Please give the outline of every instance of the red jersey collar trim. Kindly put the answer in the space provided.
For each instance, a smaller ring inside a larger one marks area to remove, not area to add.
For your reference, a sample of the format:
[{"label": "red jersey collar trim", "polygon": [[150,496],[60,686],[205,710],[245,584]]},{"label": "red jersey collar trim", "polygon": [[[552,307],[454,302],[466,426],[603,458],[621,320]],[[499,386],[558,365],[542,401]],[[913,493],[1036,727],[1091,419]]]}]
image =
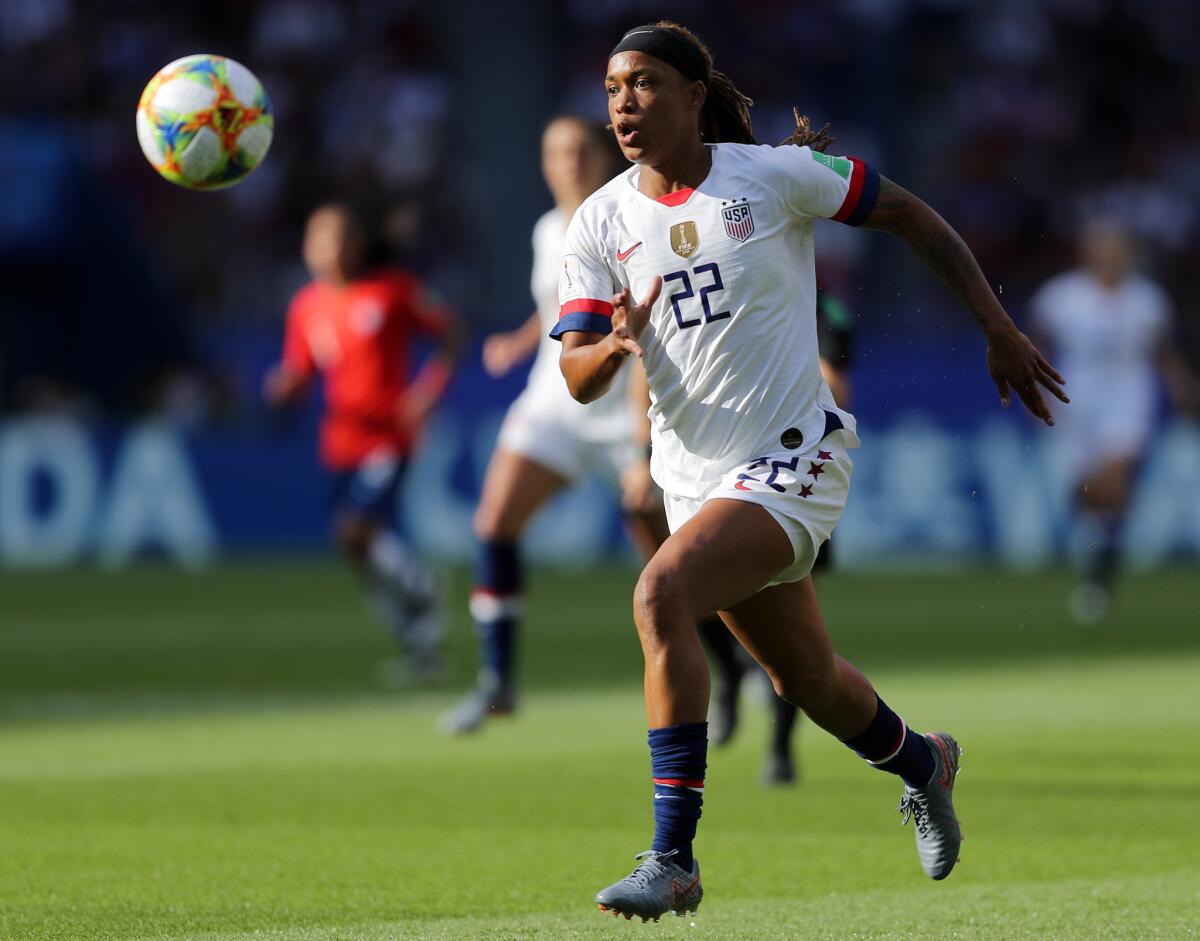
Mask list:
[{"label": "red jersey collar trim", "polygon": [[674,207],[682,205],[687,202],[695,191],[694,187],[690,187],[671,192],[657,198],[656,201],[668,207]]}]

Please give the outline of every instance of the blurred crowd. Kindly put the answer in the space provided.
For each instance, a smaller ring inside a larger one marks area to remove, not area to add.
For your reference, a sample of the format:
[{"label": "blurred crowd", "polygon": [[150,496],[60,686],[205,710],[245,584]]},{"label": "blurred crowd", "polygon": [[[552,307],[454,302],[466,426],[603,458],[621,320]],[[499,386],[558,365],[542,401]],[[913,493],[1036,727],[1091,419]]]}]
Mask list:
[{"label": "blurred crowd", "polygon": [[[445,42],[455,5],[398,0],[209,0],[204,4],[119,0],[7,0],[0,13],[0,412],[75,404],[123,414],[162,407],[207,413],[228,394],[215,383],[239,338],[275,336],[289,295],[304,279],[297,249],[302,220],[315,203],[336,196],[369,211],[379,258],[406,264],[438,285],[482,333],[527,314],[528,297],[493,298],[479,281],[480,258],[497,239],[521,238],[543,206],[531,204],[521,232],[481,232],[469,213],[461,143],[472,131],[455,118],[460,102],[480,89],[462,87]],[[602,116],[601,65],[624,28],[664,14],[685,22],[710,44],[720,68],[756,101],[755,126],[763,142],[787,136],[796,104],[818,124],[832,122],[838,150],[861,155],[926,198],[960,229],[1019,320],[1036,285],[1072,263],[1079,224],[1091,214],[1115,215],[1137,233],[1145,267],[1173,297],[1183,349],[1198,351],[1200,238],[1200,6],[1189,0],[847,0],[840,3],[749,0],[736,4],[626,0],[568,0],[538,6],[554,22],[543,55],[560,109]],[[269,90],[276,113],[277,135],[270,157],[249,181],[220,196],[190,194],[160,181],[144,163],[133,133],[133,108],[146,80],[168,60],[197,51],[221,51],[251,66]],[[902,308],[923,313],[914,330],[963,320],[896,249],[827,227],[823,231],[822,278],[849,298],[865,332]],[[522,94],[497,80],[497,103]],[[478,48],[502,62],[481,30]]]},{"label": "blurred crowd", "polygon": [[[453,93],[427,4],[323,0],[274,0],[165,4],[144,0],[16,0],[0,5],[0,236],[4,318],[0,333],[0,410],[99,405],[106,410],[191,409],[190,403],[221,397],[219,388],[195,389],[220,372],[219,358],[234,355],[224,337],[252,337],[255,323],[277,329],[288,299],[305,277],[298,252],[302,222],[316,203],[335,198],[360,206],[371,217],[380,259],[400,259],[438,281],[455,282],[453,267],[462,256],[453,213],[442,204],[455,170],[446,127]],[[132,115],[143,87],[153,73],[174,58],[201,51],[221,52],[249,65],[269,91],[277,127],[271,154],[249,181],[221,195],[188,193],[165,183],[152,172],[135,145]]]}]

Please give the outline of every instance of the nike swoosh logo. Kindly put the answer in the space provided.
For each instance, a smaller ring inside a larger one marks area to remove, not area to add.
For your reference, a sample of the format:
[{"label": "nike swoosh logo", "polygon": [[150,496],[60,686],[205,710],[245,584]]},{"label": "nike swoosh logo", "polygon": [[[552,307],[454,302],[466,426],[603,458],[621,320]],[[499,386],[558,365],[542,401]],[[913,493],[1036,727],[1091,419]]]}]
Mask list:
[{"label": "nike swoosh logo", "polygon": [[640,241],[624,251],[618,250],[616,257],[619,262],[623,262],[643,243]]},{"label": "nike swoosh logo", "polygon": [[697,876],[685,886],[681,886],[677,879],[672,880],[673,905],[680,905],[691,901],[690,897],[699,884],[701,878]]}]

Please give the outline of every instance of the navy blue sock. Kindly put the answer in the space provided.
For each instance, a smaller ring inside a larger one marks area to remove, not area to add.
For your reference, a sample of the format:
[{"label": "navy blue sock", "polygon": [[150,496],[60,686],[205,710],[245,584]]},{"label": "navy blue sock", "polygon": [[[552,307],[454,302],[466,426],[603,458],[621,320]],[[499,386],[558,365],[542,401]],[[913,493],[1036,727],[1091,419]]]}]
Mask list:
[{"label": "navy blue sock", "polygon": [[662,854],[676,849],[679,853],[671,860],[689,873],[693,865],[692,845],[702,808],[707,746],[707,721],[651,729],[648,734],[654,789],[655,832],[652,849]]},{"label": "navy blue sock", "polygon": [[908,728],[904,721],[877,696],[877,709],[875,717],[863,732],[843,742],[876,768],[899,776],[912,787],[922,788],[930,782],[936,770],[935,757],[924,737]]},{"label": "navy blue sock", "polygon": [[489,542],[481,544],[476,573],[476,585],[471,594],[470,605],[481,647],[481,682],[498,689],[511,686],[514,678],[514,652],[521,603],[522,575],[518,547],[515,542]]}]

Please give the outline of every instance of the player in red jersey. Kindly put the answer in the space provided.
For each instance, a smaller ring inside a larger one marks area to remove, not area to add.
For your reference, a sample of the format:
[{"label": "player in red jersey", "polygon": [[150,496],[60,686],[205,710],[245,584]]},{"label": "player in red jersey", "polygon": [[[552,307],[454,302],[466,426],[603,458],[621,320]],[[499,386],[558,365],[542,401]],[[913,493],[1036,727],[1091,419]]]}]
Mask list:
[{"label": "player in red jersey", "polygon": [[[282,360],[266,377],[264,394],[271,407],[289,406],[305,395],[319,371],[323,375],[326,407],[320,430],[321,461],[332,474],[333,539],[362,576],[374,608],[408,656],[407,667],[412,679],[428,678],[440,669],[440,639],[434,575],[401,540],[395,527],[397,493],[406,464],[425,421],[447,387],[460,346],[460,331],[452,311],[412,274],[393,268],[369,270],[365,267],[365,239],[361,223],[347,207],[332,204],[318,209],[309,218],[303,244],[303,257],[313,279],[293,298],[288,312]],[[436,347],[414,378],[411,374],[412,346],[419,337],[431,338]]]}]

